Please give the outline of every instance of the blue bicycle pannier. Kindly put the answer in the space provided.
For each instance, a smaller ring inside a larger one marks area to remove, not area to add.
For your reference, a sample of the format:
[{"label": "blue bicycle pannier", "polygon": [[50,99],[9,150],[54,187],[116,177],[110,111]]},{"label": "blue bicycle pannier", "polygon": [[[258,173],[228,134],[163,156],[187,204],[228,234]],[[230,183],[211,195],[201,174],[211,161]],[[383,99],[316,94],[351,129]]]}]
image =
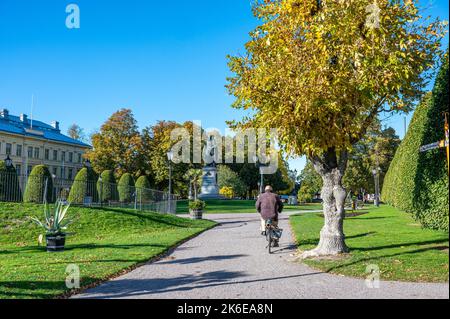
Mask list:
[{"label": "blue bicycle pannier", "polygon": [[281,229],[274,229],[273,232],[274,237],[278,239],[280,239],[282,236],[283,230]]}]

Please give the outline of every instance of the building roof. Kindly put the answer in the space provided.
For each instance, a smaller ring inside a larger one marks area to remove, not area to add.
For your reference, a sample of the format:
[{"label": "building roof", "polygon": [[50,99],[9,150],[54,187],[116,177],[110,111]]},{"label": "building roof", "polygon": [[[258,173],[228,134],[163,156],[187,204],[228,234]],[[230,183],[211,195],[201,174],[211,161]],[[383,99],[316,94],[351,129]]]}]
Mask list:
[{"label": "building roof", "polygon": [[4,132],[33,138],[44,139],[51,141],[74,145],[75,146],[90,148],[91,146],[78,140],[76,140],[61,133],[58,122],[53,122],[50,125],[37,120],[30,120],[25,114],[21,114],[21,116],[10,115],[8,110],[2,109],[0,112],[0,132]]}]

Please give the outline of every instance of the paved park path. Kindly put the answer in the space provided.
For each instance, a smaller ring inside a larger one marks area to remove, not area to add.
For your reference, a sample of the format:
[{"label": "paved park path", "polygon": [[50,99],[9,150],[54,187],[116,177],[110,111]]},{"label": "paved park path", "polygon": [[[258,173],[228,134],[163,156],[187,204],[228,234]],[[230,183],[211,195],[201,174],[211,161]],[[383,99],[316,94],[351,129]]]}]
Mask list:
[{"label": "paved park path", "polygon": [[147,264],[129,273],[76,296],[73,298],[156,298],[187,299],[196,298],[203,299],[212,298],[216,299],[291,298],[449,298],[449,284],[432,284],[381,282],[379,289],[370,289],[366,287],[364,280],[351,278],[323,273],[296,262],[292,261],[295,248],[288,221],[289,212],[281,218],[280,227],[284,229],[284,234],[278,249],[270,256],[265,249],[266,242],[258,230],[259,220],[257,214],[231,214],[209,215],[205,217],[221,223],[218,227],[208,231],[180,246],[165,258],[157,262]]}]

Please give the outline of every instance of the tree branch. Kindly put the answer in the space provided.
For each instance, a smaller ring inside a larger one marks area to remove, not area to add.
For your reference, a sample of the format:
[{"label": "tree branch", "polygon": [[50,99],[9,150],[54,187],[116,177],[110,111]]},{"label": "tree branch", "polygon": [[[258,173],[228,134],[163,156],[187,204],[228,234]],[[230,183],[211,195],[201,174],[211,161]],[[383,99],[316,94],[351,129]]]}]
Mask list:
[{"label": "tree branch", "polygon": [[386,96],[383,96],[374,106],[372,110],[371,110],[369,114],[363,122],[362,129],[360,133],[357,137],[353,138],[349,141],[353,144],[359,141],[362,137],[362,136],[366,134],[368,128],[372,123],[377,114],[381,111],[380,109],[384,103],[385,101]]}]

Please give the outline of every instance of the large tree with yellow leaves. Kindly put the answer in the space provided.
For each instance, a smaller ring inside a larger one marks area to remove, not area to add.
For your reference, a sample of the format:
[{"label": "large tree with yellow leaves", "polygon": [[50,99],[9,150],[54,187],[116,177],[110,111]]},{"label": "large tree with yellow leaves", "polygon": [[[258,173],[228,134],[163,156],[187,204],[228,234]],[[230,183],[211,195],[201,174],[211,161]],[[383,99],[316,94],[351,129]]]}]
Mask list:
[{"label": "large tree with yellow leaves", "polygon": [[307,155],[323,180],[323,197],[325,221],[317,248],[304,253],[303,257],[340,254],[348,251],[343,231],[344,207],[346,191],[342,185],[342,180],[347,164],[348,153],[354,144],[360,140],[379,113],[409,111],[422,93],[436,63],[437,57],[442,53],[440,47],[446,25],[438,21],[424,21],[421,16],[416,1],[373,0],[260,0],[253,6],[254,14],[262,23],[251,34],[251,39],[246,45],[246,55],[230,57],[229,66],[234,75],[229,79],[228,88],[230,93],[236,97],[234,107],[250,111],[248,116],[238,122],[231,123],[236,128],[255,127],[278,128],[278,135],[282,148],[290,155]]}]

